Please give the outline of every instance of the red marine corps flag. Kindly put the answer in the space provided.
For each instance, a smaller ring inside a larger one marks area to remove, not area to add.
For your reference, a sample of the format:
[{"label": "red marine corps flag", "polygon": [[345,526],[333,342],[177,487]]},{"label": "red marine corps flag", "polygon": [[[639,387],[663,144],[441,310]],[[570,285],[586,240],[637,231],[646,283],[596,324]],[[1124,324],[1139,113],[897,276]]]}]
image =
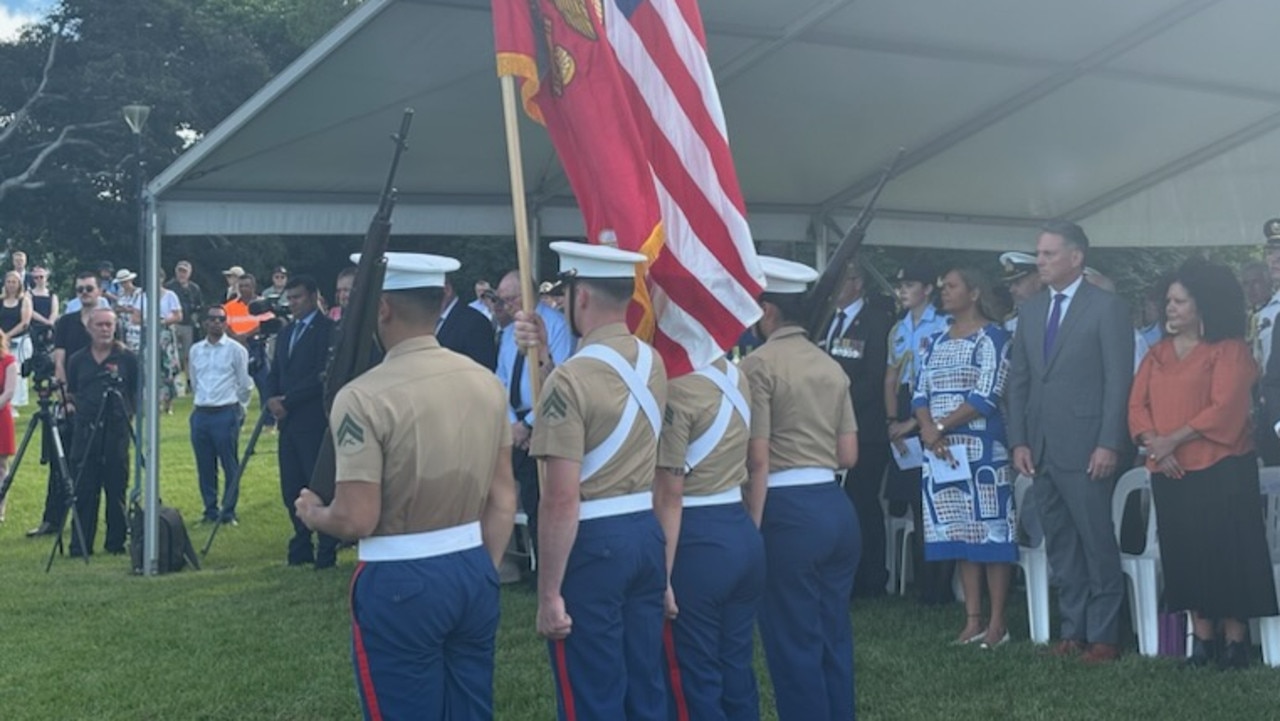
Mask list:
[{"label": "red marine corps flag", "polygon": [[493,0],[498,72],[519,79],[525,113],[546,127],[580,206],[591,243],[614,238],[620,248],[638,251],[650,258],[647,281],[638,278],[632,324],[638,335],[651,339],[673,377],[705,365],[731,347],[760,314],[755,300],[763,289],[763,275],[755,253],[728,144],[724,118],[706,54],[705,35],[695,0]]}]

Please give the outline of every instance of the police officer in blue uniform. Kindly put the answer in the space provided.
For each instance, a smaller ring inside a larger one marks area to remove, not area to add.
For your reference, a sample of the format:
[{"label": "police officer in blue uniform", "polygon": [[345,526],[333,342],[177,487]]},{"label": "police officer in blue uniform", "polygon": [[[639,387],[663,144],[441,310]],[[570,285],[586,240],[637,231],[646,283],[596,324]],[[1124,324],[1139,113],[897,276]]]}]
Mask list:
[{"label": "police officer in blue uniform", "polygon": [[803,298],[809,284],[819,276],[811,267],[776,258],[760,257],[767,282],[757,329],[766,342],[740,364],[751,385],[751,429],[748,454],[748,508],[763,532],[768,572],[760,618],[760,626],[780,721],[847,721],[855,717],[853,639],[848,604],[861,554],[861,536],[853,506],[835,480],[836,470],[850,468],[858,461],[858,433],[846,375],[838,363],[810,341],[800,324],[806,315]]},{"label": "police officer in blue uniform", "polygon": [[446,273],[460,267],[455,259],[422,254],[390,253],[378,311],[378,334],[387,352],[383,362],[347,384],[336,397],[329,422],[336,453],[336,493],[328,507],[305,488],[294,503],[298,517],[309,529],[359,543],[359,562],[351,586],[353,665],[365,719],[478,721],[493,718],[494,641],[499,619],[498,565],[512,532],[517,494],[511,470],[511,433],[505,414],[506,394],[491,372],[467,358],[441,347],[433,335]]},{"label": "police officer in blue uniform", "polygon": [[[645,257],[603,245],[557,242],[550,247],[559,254],[562,277],[567,277],[566,312],[573,330],[583,337],[578,352],[553,371],[540,395],[529,454],[545,460],[538,534],[538,632],[549,641],[560,719],[655,721],[667,717],[662,665],[663,595],[667,586],[663,534],[653,511],[652,486],[656,466],[657,444],[667,394],[665,368],[656,351],[629,333],[625,322],[637,266]],[[516,339],[527,348],[538,342],[537,324],[519,313]]]}]

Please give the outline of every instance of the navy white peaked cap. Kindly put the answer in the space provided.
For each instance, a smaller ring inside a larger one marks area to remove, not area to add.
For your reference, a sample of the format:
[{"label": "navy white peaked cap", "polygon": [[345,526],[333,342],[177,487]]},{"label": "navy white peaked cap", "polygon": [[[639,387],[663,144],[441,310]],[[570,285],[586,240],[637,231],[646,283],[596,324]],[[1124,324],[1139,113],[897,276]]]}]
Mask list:
[{"label": "navy white peaked cap", "polygon": [[648,260],[642,253],[623,250],[606,245],[598,245],[569,241],[557,241],[550,243],[550,248],[558,254],[561,279],[578,278],[599,279],[622,278],[634,278],[637,265]]},{"label": "navy white peaked cap", "polygon": [[765,292],[772,294],[802,294],[808,290],[808,284],[818,279],[820,274],[813,268],[797,262],[770,256],[760,256],[759,261],[765,276]]},{"label": "navy white peaked cap", "polygon": [[[389,252],[384,255],[387,265],[382,290],[389,291],[444,287],[448,273],[458,270],[461,265],[457,259],[450,257],[430,254],[401,252]],[[350,255],[352,262],[359,264],[361,254],[357,253]]]}]

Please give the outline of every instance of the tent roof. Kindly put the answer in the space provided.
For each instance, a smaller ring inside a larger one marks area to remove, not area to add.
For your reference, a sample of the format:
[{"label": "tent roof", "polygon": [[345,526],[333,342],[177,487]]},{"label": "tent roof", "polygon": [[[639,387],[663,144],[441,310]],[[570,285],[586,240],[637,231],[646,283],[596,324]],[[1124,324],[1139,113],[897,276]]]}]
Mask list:
[{"label": "tent roof", "polygon": [[[1280,75],[1274,74],[1274,29],[1280,26],[1280,4],[1248,0],[966,0],[789,0],[701,0],[701,5],[742,187],[758,240],[802,240],[832,219],[842,228],[898,146],[906,148],[903,170],[884,192],[874,243],[998,248],[1031,243],[1030,227],[1051,216],[1082,220],[1097,245],[1197,245],[1257,243],[1264,219],[1280,214]],[[387,140],[404,106],[417,109],[411,144],[398,178],[397,234],[510,234],[508,175],[488,0],[368,0],[152,182],[166,234],[360,234],[367,224],[393,147]],[[544,235],[578,235],[582,227],[545,132],[526,120],[522,131],[527,189]]]}]

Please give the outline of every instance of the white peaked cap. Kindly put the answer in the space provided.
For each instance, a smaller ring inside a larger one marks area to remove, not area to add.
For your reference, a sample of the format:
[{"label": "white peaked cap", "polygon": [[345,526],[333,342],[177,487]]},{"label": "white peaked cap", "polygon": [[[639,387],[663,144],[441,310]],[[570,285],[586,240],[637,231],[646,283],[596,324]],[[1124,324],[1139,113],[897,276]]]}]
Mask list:
[{"label": "white peaked cap", "polygon": [[634,278],[637,264],[646,262],[647,258],[640,253],[618,249],[607,245],[598,245],[569,241],[557,241],[550,243],[550,248],[559,255],[559,264],[560,272],[563,276],[600,279],[617,278]]},{"label": "white peaked cap", "polygon": [[[389,291],[439,287],[444,287],[448,273],[458,270],[461,264],[457,259],[450,257],[423,253],[389,252],[384,254],[387,264],[382,290]],[[358,264],[361,257],[360,252],[350,255],[352,262]]]},{"label": "white peaked cap", "polygon": [[999,259],[1001,264],[1007,268],[1013,266],[1035,266],[1037,263],[1037,258],[1025,252],[1011,251],[1002,254]]},{"label": "white peaked cap", "polygon": [[802,294],[808,290],[808,284],[818,279],[820,274],[815,269],[800,263],[780,258],[769,256],[759,256],[759,261],[766,278],[765,292],[772,294]]}]

